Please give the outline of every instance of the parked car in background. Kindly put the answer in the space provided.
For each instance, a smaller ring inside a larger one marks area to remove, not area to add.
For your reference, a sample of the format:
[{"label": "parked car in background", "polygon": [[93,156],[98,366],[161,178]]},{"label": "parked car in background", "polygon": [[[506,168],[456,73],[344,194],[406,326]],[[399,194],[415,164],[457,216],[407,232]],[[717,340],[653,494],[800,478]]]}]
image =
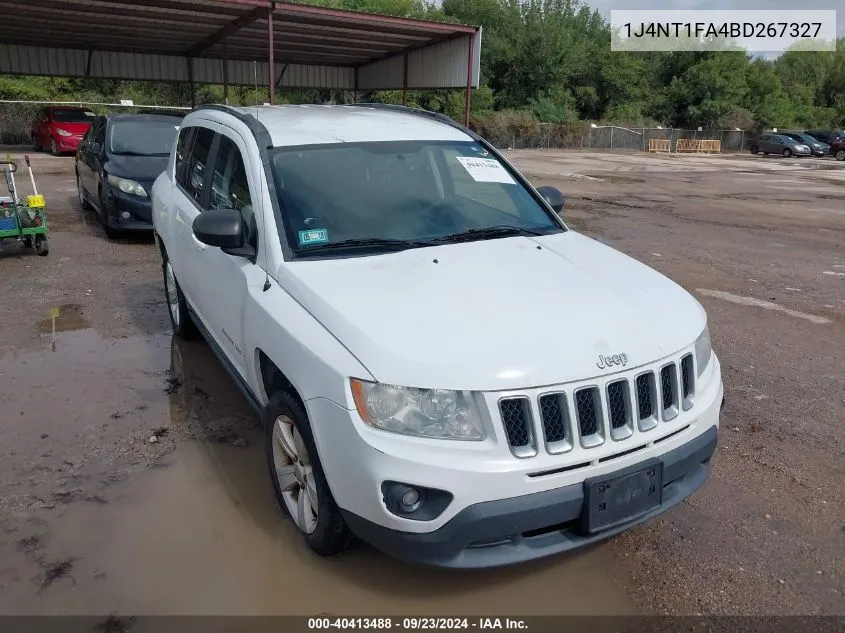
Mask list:
[{"label": "parked car in background", "polygon": [[82,138],[90,128],[97,114],[85,108],[61,106],[48,106],[40,109],[31,125],[31,140],[33,151],[40,151],[47,148],[54,155],[75,152]]},{"label": "parked car in background", "polygon": [[248,107],[200,106],[185,117],[169,163],[152,188],[154,233],[162,267],[165,296],[174,336],[204,337],[260,416],[265,435],[265,454],[276,497],[311,548],[323,556],[344,550],[352,533],[399,559],[448,567],[487,567],[529,560],[589,545],[654,517],[684,500],[705,482],[716,446],[723,392],[720,364],[711,347],[706,312],[696,299],[673,281],[622,253],[568,228],[561,217],[565,196],[552,186],[533,187],[490,143],[444,116],[398,106],[370,105]]},{"label": "parked car in background", "polygon": [[830,146],[830,154],[835,157],[839,161],[845,161],[845,136],[843,136],[838,139],[834,141]]},{"label": "parked car in background", "polygon": [[752,154],[779,154],[785,157],[796,156],[808,156],[812,155],[812,151],[809,145],[789,137],[782,134],[769,133],[760,136],[749,144],[749,149]]},{"label": "parked car in background", "polygon": [[815,130],[805,130],[804,133],[809,135],[814,138],[829,145],[833,143],[838,138],[845,136],[842,131],[823,129],[817,129]]},{"label": "parked car in background", "polygon": [[785,132],[781,134],[807,145],[811,148],[813,155],[819,157],[823,157],[827,155],[830,149],[828,144],[818,140],[807,133],[795,132]]},{"label": "parked car in background", "polygon": [[98,213],[108,236],[113,237],[124,231],[152,229],[150,192],[154,181],[165,168],[182,116],[170,114],[144,114],[98,116],[80,144],[76,156],[76,177],[79,202],[83,209],[94,208]]}]

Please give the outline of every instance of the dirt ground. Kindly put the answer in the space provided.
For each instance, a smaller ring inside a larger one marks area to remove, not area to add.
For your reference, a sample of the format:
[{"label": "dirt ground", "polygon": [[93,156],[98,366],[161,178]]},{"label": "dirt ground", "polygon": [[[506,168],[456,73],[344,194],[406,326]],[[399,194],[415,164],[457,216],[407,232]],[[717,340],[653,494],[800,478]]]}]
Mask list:
[{"label": "dirt ground", "polygon": [[[535,184],[555,184],[569,196],[564,216],[572,227],[644,261],[693,292],[708,310],[713,345],[722,362],[727,399],[713,473],[704,488],[663,517],[585,551],[503,570],[460,572],[406,566],[362,545],[333,560],[311,555],[274,501],[258,434],[245,402],[205,344],[176,342],[170,336],[157,257],[149,237],[108,241],[94,214],[77,207],[72,157],[33,156],[33,167],[50,210],[51,254],[41,258],[8,241],[0,247],[0,574],[0,614],[543,614],[596,613],[845,614],[845,186],[845,163],[754,157],[681,157],[522,151],[510,155]],[[54,332],[50,309],[60,308]]]}]

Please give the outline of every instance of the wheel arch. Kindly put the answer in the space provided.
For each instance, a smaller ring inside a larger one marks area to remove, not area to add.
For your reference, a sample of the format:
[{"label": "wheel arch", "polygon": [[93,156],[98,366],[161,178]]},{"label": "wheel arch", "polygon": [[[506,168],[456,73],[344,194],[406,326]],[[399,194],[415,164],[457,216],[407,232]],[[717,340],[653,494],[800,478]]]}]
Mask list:
[{"label": "wheel arch", "polygon": [[261,386],[264,393],[262,394],[265,402],[269,401],[270,396],[277,391],[283,391],[295,398],[304,411],[307,411],[304,400],[295,385],[288,377],[278,366],[262,349],[258,348],[256,351],[256,358],[258,365],[258,371],[261,381]]}]

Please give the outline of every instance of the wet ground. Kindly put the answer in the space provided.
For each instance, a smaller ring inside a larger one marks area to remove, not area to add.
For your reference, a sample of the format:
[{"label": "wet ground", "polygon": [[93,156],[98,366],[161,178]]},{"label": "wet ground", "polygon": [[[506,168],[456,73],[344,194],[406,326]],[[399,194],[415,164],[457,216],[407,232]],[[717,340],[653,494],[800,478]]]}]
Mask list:
[{"label": "wet ground", "polygon": [[504,570],[461,572],[417,568],[398,563],[361,544],[334,560],[312,556],[274,502],[258,434],[243,399],[204,343],[173,342],[162,298],[160,268],[150,239],[107,241],[93,213],[78,210],[71,158],[33,157],[37,180],[51,210],[51,254],[41,258],[7,242],[0,250],[3,284],[0,314],[0,613],[347,614],[517,614],[677,612],[689,613],[845,613],[845,303],[845,168],[833,161],[534,152],[514,152],[514,160],[536,184],[557,184],[569,197],[565,216],[572,226],[650,264],[695,293],[709,311],[714,348],[721,357],[728,400],[713,475],[701,491],[663,517],[587,551]]}]

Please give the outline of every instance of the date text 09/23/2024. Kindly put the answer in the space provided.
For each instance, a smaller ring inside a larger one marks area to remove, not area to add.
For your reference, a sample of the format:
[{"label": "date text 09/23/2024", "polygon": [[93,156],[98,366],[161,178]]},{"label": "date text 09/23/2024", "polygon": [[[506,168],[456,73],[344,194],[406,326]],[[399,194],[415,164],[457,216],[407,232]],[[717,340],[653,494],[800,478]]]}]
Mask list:
[{"label": "date text 09/23/2024", "polygon": [[351,617],[347,618],[339,617],[315,617],[308,618],[307,629],[312,630],[330,630],[335,629],[358,630],[447,630],[451,629],[462,630],[506,630],[523,630],[528,628],[524,619],[516,618],[488,617],[406,617],[402,618],[380,617]]}]

